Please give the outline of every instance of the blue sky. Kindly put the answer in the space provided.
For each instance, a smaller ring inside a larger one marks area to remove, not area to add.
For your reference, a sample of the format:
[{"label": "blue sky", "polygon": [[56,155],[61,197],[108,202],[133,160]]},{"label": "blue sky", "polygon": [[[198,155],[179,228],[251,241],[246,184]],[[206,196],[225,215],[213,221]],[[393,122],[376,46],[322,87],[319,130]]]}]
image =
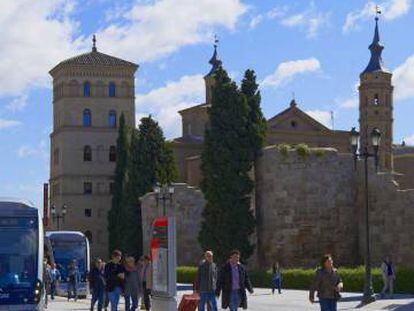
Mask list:
[{"label": "blue sky", "polygon": [[96,32],[98,50],[138,63],[140,67],[136,76],[136,105],[138,118],[150,113],[159,120],[168,139],[180,135],[180,120],[176,111],[204,101],[204,87],[202,76],[208,72],[214,34],[220,38],[219,53],[225,68],[236,81],[240,81],[246,68],[254,69],[261,84],[263,112],[269,118],[286,108],[294,93],[300,107],[330,127],[330,111],[335,112],[335,129],[348,129],[358,125],[357,86],[359,74],[367,65],[369,58],[368,46],[372,39],[374,26],[375,4],[379,5],[382,11],[380,22],[381,41],[385,46],[383,57],[387,68],[394,73],[394,142],[399,143],[404,139],[414,145],[414,126],[412,119],[414,112],[414,43],[411,32],[414,26],[414,11],[411,0],[382,0],[377,3],[359,0],[340,1],[322,0],[268,0],[264,1],[242,0],[120,0],[116,1],[104,0],[1,0],[0,5],[0,35],[2,39],[0,53],[0,137],[2,148],[0,154],[0,196],[14,196],[25,197],[40,205],[42,200],[42,184],[49,179],[49,137],[52,117],[51,82],[48,71],[61,60],[89,50],[91,46],[91,36]]}]

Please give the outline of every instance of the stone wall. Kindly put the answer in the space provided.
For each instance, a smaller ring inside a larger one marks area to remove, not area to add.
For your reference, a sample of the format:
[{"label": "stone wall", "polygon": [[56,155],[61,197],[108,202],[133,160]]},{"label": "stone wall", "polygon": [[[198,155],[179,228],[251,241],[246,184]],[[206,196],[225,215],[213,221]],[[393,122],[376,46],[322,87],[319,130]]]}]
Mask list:
[{"label": "stone wall", "polygon": [[[177,263],[179,266],[190,265],[197,265],[202,255],[202,251],[198,243],[197,239],[200,226],[202,209],[203,211],[205,204],[204,196],[201,191],[186,184],[174,184],[175,191],[173,197],[173,204],[170,206],[167,202],[168,215],[176,214],[177,228]],[[142,205],[143,238],[144,252],[149,254],[149,245],[152,231],[151,227],[153,222],[156,217],[162,214],[162,206],[157,207],[155,193],[149,193],[141,198]]]},{"label": "stone wall", "polygon": [[352,156],[348,154],[338,154],[335,149],[320,149],[317,153],[314,149],[309,156],[301,156],[294,150],[285,155],[281,154],[276,146],[268,146],[256,166],[256,199],[258,227],[258,256],[260,266],[269,267],[272,261],[278,260],[283,266],[296,266],[315,267],[318,263],[320,256],[325,253],[332,253],[339,264],[355,264],[358,260],[358,223],[355,218],[356,182]]},{"label": "stone wall", "polygon": [[[390,255],[397,265],[414,268],[414,250],[410,242],[414,240],[414,190],[400,190],[397,183],[394,181],[395,175],[388,173],[381,173],[377,174],[370,174],[369,183],[370,225],[372,260],[374,265],[379,265],[384,256]],[[362,179],[361,177],[358,195],[358,203],[359,209],[358,218],[360,221],[360,230],[359,234],[361,259],[365,253],[364,193]]]}]

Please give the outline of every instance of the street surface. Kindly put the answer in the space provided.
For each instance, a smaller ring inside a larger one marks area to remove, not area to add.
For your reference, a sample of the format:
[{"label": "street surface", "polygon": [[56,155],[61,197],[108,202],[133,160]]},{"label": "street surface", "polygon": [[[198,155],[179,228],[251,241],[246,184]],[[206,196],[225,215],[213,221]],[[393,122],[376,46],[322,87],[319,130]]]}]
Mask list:
[{"label": "street surface", "polygon": [[[269,289],[255,289],[254,295],[249,295],[248,300],[249,306],[248,310],[255,311],[271,311],[275,310],[288,311],[319,310],[318,305],[312,305],[307,301],[308,294],[306,291],[286,290],[280,295],[271,295]],[[339,310],[384,311],[384,310],[393,311],[414,311],[414,296],[398,295],[393,299],[379,300],[365,307],[359,308],[360,294],[350,293],[345,293],[343,299],[339,304]],[[76,303],[72,301],[68,303],[65,298],[57,297],[54,302],[50,302],[47,310],[54,311],[74,310],[79,311],[85,311],[90,310],[89,307],[90,300],[79,300]],[[121,301],[120,311],[124,310],[123,298]],[[180,298],[186,292],[179,292],[179,300]]]}]

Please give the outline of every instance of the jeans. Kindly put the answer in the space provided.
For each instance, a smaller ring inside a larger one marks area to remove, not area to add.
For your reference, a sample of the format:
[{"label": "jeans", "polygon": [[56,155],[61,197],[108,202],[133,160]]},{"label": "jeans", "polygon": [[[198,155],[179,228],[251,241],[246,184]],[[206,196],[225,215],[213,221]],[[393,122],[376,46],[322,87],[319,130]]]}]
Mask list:
[{"label": "jeans", "polygon": [[108,296],[110,303],[111,307],[111,311],[118,311],[118,307],[120,296],[122,291],[120,287],[115,287],[112,292],[108,292]]},{"label": "jeans", "polygon": [[91,311],[93,311],[94,307],[97,301],[97,308],[98,311],[102,311],[103,306],[104,304],[105,292],[104,288],[94,288],[92,291],[91,307]]},{"label": "jeans", "polygon": [[383,289],[381,293],[384,296],[388,290],[391,296],[393,295],[394,289],[394,277],[392,276],[388,276],[384,278],[383,277],[384,285]]},{"label": "jeans", "polygon": [[[67,288],[68,294],[68,301],[71,298],[75,298],[73,299],[77,300],[77,286],[76,282],[70,282],[69,280],[68,285],[68,290]],[[73,293],[73,297],[72,295]]]},{"label": "jeans", "polygon": [[56,281],[52,281],[50,285],[50,291],[51,299],[54,300],[54,297],[56,293]]},{"label": "jeans", "polygon": [[272,281],[272,293],[276,292],[275,291],[275,289],[278,289],[278,293],[281,294],[281,279],[279,278],[274,278]]},{"label": "jeans", "polygon": [[[125,310],[128,311],[134,311],[137,309],[138,305],[138,294],[137,292],[133,294],[132,295],[128,294],[129,295],[125,294]],[[131,300],[132,302],[132,307],[131,304]]]},{"label": "jeans", "polygon": [[230,311],[237,311],[239,306],[240,306],[240,295],[239,290],[232,290],[230,297],[230,302],[229,307]]},{"label": "jeans", "polygon": [[321,311],[337,311],[337,300],[333,299],[319,299],[320,307],[321,307]]},{"label": "jeans", "polygon": [[144,299],[145,310],[150,310],[151,308],[151,301],[150,299],[151,289],[148,289],[147,287],[147,283],[145,282],[143,282],[143,301]]},{"label": "jeans", "polygon": [[198,311],[205,311],[205,305],[208,304],[210,305],[211,309],[211,311],[218,311],[216,298],[214,292],[201,292],[200,295],[200,299],[198,307]]}]

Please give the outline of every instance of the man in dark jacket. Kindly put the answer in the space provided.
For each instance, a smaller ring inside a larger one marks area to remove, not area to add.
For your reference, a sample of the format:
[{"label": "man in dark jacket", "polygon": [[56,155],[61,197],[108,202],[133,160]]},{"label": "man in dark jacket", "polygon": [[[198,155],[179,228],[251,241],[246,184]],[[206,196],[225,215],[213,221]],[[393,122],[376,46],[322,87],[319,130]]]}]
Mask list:
[{"label": "man in dark jacket", "polygon": [[118,250],[113,250],[111,257],[111,261],[105,265],[105,271],[106,289],[108,293],[108,297],[111,305],[111,311],[118,311],[118,307],[119,301],[123,288],[125,276],[125,271],[123,265],[121,265],[122,253]]},{"label": "man in dark jacket", "polygon": [[198,309],[200,311],[205,311],[205,305],[207,304],[211,307],[211,311],[217,311],[217,303],[215,295],[217,280],[217,267],[213,260],[213,251],[206,251],[204,255],[205,259],[201,263],[198,268],[198,275],[197,273],[198,281],[198,290],[200,294],[200,299]]},{"label": "man in dark jacket", "polygon": [[105,292],[105,287],[106,285],[104,272],[103,261],[99,258],[95,259],[95,264],[94,268],[90,271],[89,278],[90,286],[92,293],[91,306],[90,310],[93,311],[95,305],[97,301],[98,304],[97,311],[102,311],[103,306],[104,302]]},{"label": "man in dark jacket", "polygon": [[247,310],[247,299],[246,288],[252,295],[253,289],[251,284],[245,267],[240,262],[240,253],[238,250],[234,250],[230,253],[230,257],[228,263],[224,265],[219,274],[219,280],[217,284],[216,294],[218,297],[221,291],[222,293],[222,308],[224,309],[228,308],[232,311],[236,311],[240,307]]}]

